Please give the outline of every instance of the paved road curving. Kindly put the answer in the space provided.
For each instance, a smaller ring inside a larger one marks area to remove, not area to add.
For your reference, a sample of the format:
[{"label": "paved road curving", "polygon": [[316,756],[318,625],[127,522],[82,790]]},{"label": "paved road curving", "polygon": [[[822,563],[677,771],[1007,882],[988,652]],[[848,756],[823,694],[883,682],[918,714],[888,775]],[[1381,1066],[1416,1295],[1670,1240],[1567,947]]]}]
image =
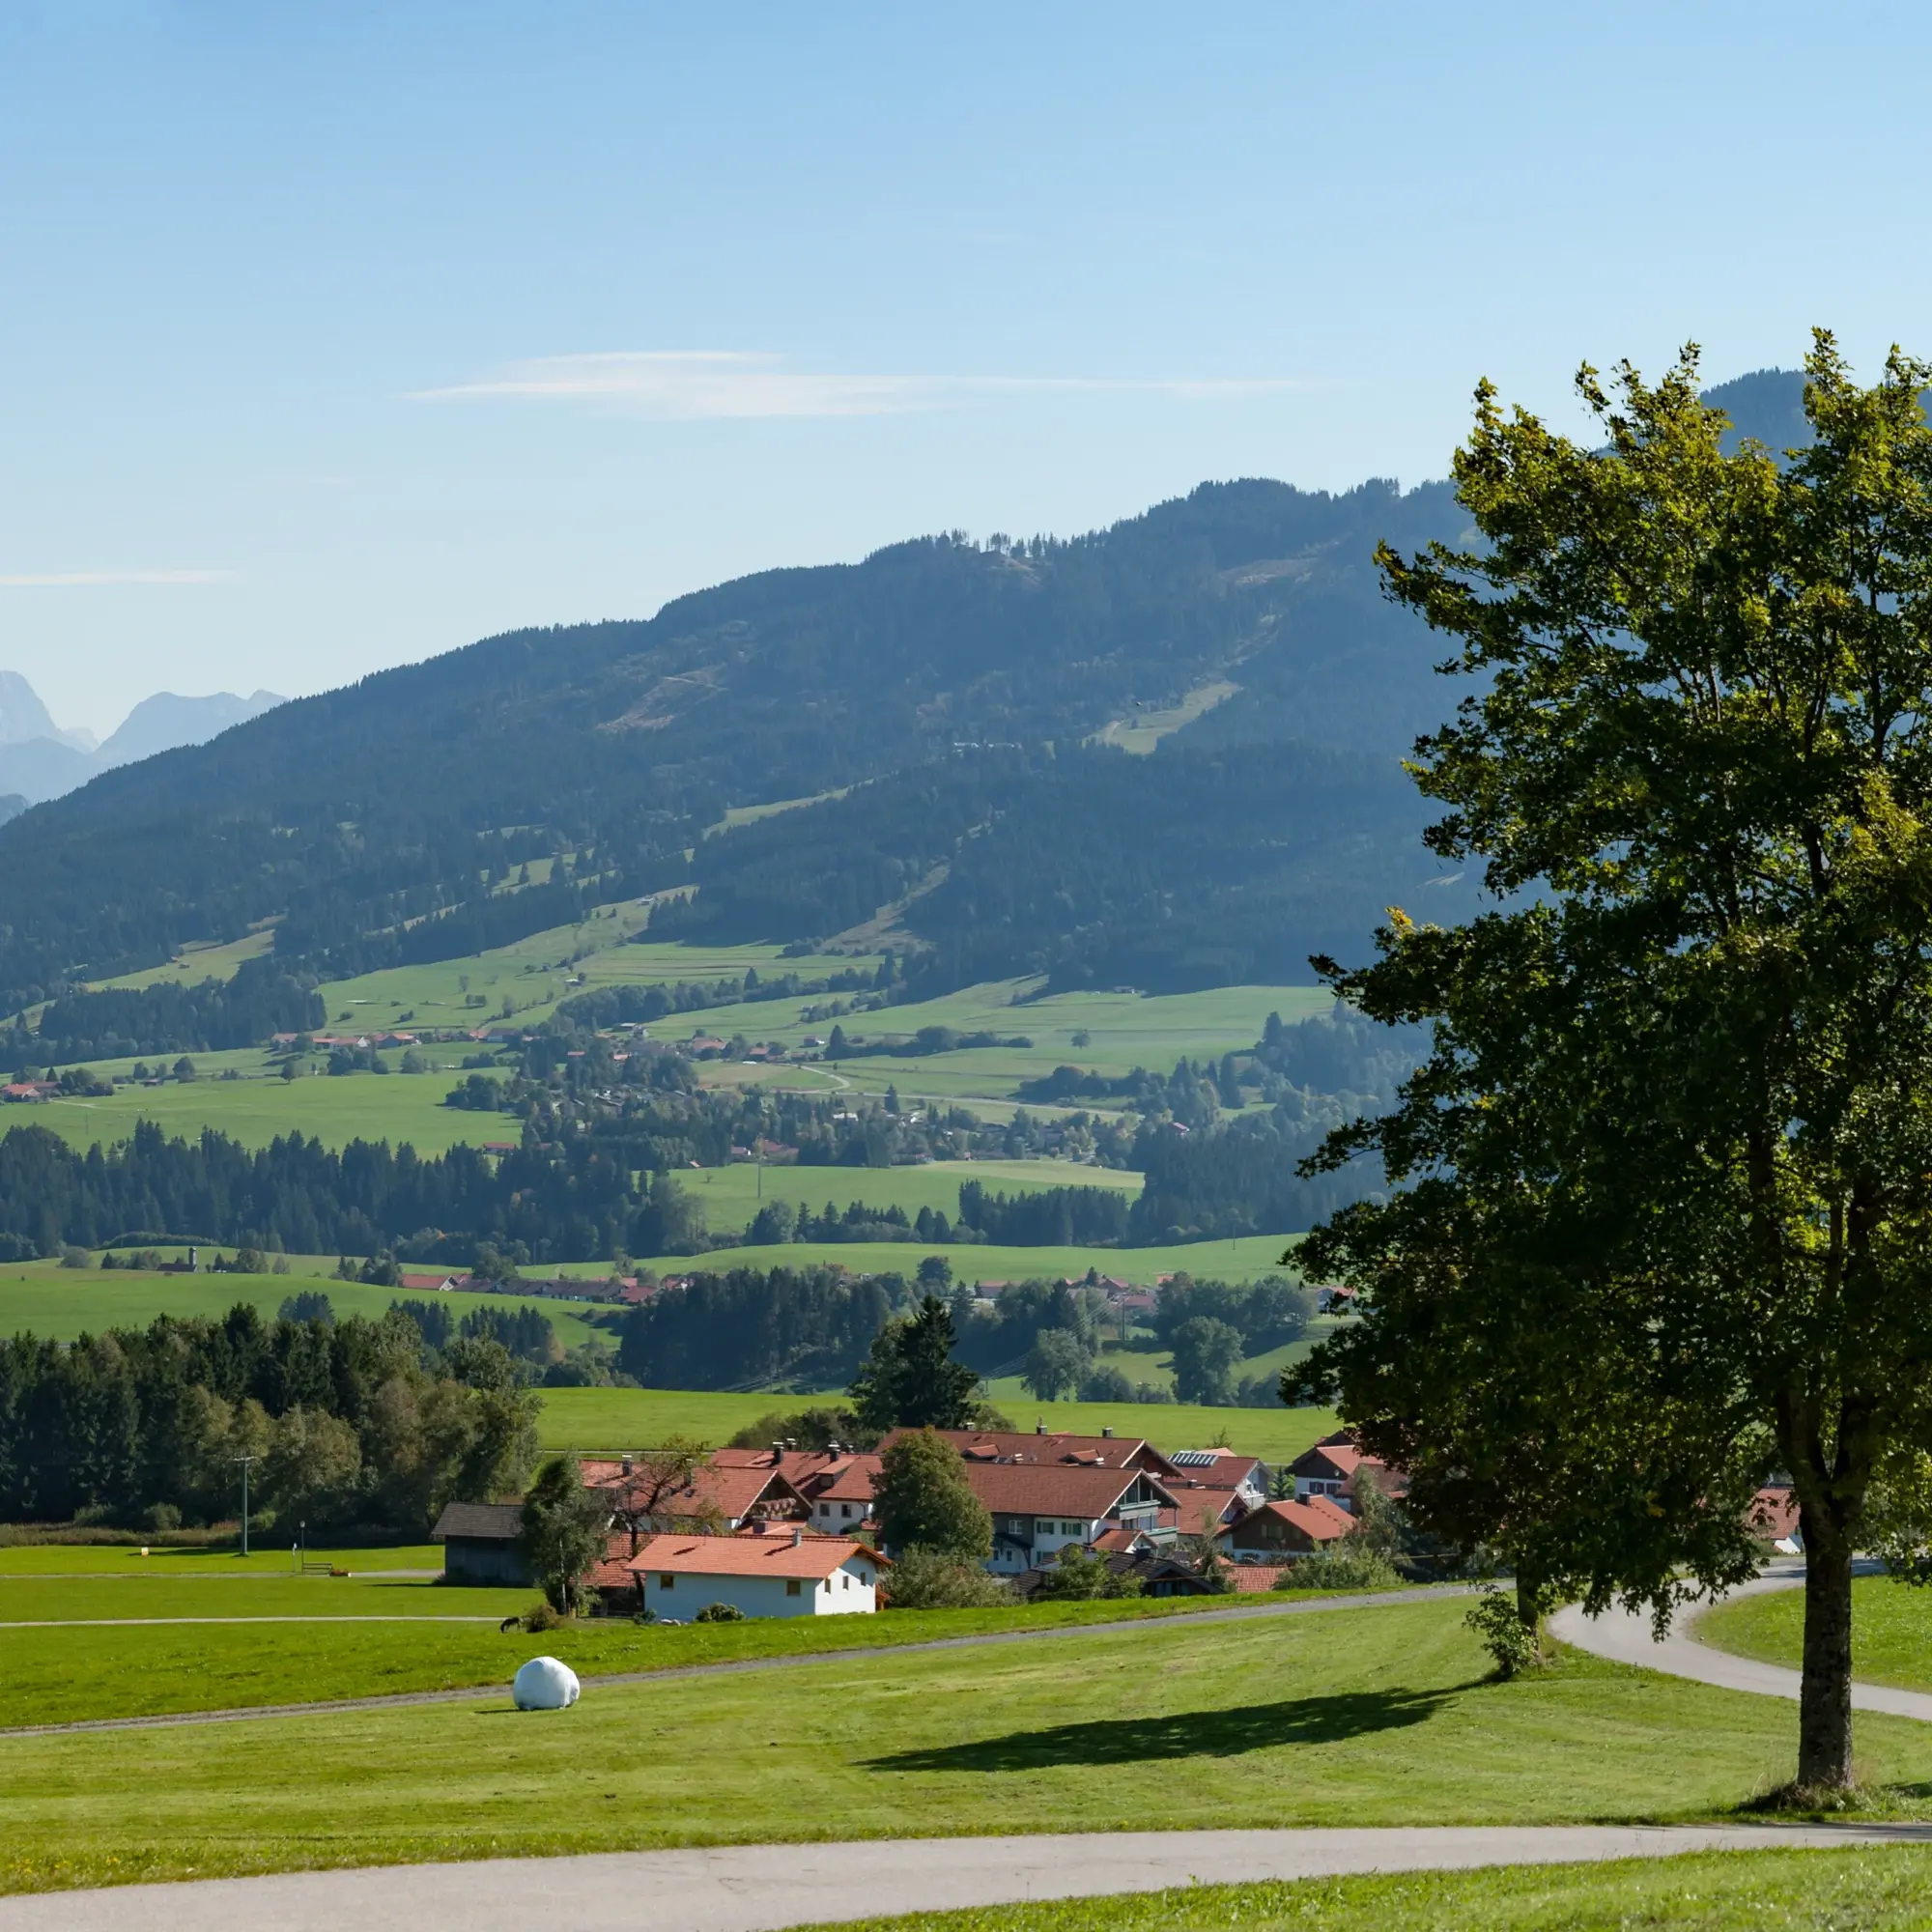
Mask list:
[{"label": "paved road curving", "polygon": [[154,1932],[529,1932],[534,1925],[582,1932],[765,1932],[838,1919],[1166,1889],[1193,1884],[1670,1856],[1697,1851],[1838,1847],[1932,1841],[1932,1827],[1662,1827],[1544,1826],[1135,1833],[743,1846],[318,1872],[0,1898],[0,1932],[87,1932],[116,1922]]},{"label": "paved road curving", "polygon": [[[1662,1640],[1655,1638],[1648,1615],[1612,1608],[1591,1618],[1577,1605],[1556,1611],[1549,1620],[1549,1633],[1559,1640],[1599,1657],[1725,1689],[1798,1700],[1802,1676],[1795,1670],[1722,1651],[1696,1639],[1694,1612],[1688,1625],[1681,1616]],[[1853,1708],[1932,1721],[1932,1693],[1855,1682],[1852,1690]],[[1780,1563],[1729,1594],[1734,1598],[1803,1587],[1803,1562]]]}]

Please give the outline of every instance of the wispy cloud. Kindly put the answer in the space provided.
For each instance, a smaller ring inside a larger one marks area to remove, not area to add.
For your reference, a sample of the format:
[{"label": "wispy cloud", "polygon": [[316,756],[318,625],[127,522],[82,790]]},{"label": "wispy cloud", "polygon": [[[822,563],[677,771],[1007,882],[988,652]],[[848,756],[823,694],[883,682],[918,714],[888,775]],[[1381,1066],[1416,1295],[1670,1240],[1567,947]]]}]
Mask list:
[{"label": "wispy cloud", "polygon": [[430,401],[514,400],[603,404],[655,417],[673,419],[867,416],[948,409],[992,398],[1094,394],[1160,396],[1186,401],[1223,400],[1288,391],[1304,385],[1287,378],[1177,379],[854,374],[792,370],[780,355],[723,351],[648,351],[567,355],[522,362],[497,377],[415,392],[415,399]]},{"label": "wispy cloud", "polygon": [[151,570],[126,569],[56,573],[0,574],[0,588],[59,588],[123,585],[192,585],[239,582],[240,573],[230,570],[189,569],[168,569]]}]

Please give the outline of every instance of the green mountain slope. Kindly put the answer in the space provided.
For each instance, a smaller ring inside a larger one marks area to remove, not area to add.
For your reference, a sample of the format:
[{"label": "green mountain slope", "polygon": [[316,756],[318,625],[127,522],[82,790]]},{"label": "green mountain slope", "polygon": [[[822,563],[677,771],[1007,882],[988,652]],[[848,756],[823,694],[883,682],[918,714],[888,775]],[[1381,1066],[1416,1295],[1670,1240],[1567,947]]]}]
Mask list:
[{"label": "green mountain slope", "polygon": [[[980,547],[950,537],[900,544],[852,566],[767,573],[679,600],[649,621],[514,633],[275,710],[207,744],[145,760],[0,828],[0,1007],[23,1006],[73,980],[139,969],[189,941],[225,941],[274,916],[279,964],[332,974],[464,953],[571,919],[583,902],[700,884],[696,907],[667,917],[779,941],[810,941],[926,886],[904,928],[930,975],[1046,959],[1073,982],[1120,970],[1126,931],[1205,919],[1213,935],[1174,983],[1253,975],[1263,952],[1300,973],[1301,913],[1346,877],[1355,893],[1339,923],[1365,941],[1386,853],[1405,848],[1421,819],[1393,760],[1453,699],[1430,673],[1430,640],[1378,597],[1372,546],[1455,534],[1456,511],[1444,485],[1404,493],[1378,482],[1337,497],[1260,481],[1209,486],[1092,537]],[[1090,741],[1219,682],[1236,688],[1143,758]],[[756,890],[756,867],[793,862],[768,842],[777,833],[831,853],[809,910]],[[861,788],[707,841],[729,809]],[[868,867],[845,833],[870,815]]]}]

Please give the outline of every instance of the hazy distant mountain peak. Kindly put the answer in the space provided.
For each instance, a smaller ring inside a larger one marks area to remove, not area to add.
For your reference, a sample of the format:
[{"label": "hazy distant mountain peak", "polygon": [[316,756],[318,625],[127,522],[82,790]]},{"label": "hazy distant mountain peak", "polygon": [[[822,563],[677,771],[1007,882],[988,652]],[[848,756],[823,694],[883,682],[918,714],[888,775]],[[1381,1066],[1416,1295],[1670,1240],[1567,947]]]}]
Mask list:
[{"label": "hazy distant mountain peak", "polygon": [[133,762],[180,746],[201,743],[285,701],[277,695],[261,689],[244,698],[229,692],[195,697],[161,692],[139,701],[104,745],[88,728],[60,728],[27,679],[16,671],[0,670],[0,794],[19,794],[32,804],[63,796],[110,767]]},{"label": "hazy distant mountain peak", "polygon": [[279,695],[259,689],[247,697],[224,692],[202,696],[186,696],[168,692],[156,693],[136,704],[123,723],[99,748],[103,766],[129,763],[183,745],[201,743],[285,701]]},{"label": "hazy distant mountain peak", "polygon": [[0,746],[21,744],[39,737],[63,742],[63,735],[36,692],[24,676],[10,670],[0,670]]}]

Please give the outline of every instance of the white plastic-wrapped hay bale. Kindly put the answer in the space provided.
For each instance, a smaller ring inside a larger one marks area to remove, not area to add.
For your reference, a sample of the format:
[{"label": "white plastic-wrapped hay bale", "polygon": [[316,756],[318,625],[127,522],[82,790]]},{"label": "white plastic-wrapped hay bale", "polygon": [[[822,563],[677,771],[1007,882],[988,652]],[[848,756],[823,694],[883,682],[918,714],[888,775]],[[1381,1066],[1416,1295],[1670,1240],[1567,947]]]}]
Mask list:
[{"label": "white plastic-wrapped hay bale", "polygon": [[526,1662],[517,1672],[512,1685],[513,1700],[519,1710],[561,1710],[577,1702],[581,1693],[580,1680],[571,1668],[554,1657],[542,1656]]}]

